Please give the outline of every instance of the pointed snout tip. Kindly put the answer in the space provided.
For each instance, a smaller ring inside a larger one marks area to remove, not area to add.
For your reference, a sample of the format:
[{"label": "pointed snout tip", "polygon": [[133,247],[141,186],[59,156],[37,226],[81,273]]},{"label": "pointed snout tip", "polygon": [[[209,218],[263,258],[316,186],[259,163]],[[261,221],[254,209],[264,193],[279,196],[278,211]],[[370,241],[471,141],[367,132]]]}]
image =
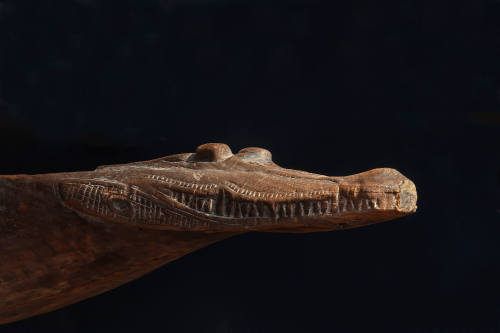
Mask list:
[{"label": "pointed snout tip", "polygon": [[401,182],[397,203],[397,210],[401,212],[409,214],[416,212],[417,208],[417,193],[415,184],[409,179],[406,179]]}]

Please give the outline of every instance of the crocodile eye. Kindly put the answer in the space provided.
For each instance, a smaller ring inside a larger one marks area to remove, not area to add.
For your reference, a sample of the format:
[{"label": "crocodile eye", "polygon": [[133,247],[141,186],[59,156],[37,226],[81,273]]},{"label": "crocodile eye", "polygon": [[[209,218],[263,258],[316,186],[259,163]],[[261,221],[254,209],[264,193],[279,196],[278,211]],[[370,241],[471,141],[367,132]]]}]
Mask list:
[{"label": "crocodile eye", "polygon": [[192,157],[195,161],[206,162],[215,162],[225,160],[233,155],[231,150],[228,145],[221,143],[207,143],[197,147],[196,152]]},{"label": "crocodile eye", "polygon": [[270,151],[266,149],[257,147],[248,147],[240,150],[236,155],[240,159],[245,161],[250,162],[266,165],[272,163],[272,155]]},{"label": "crocodile eye", "polygon": [[114,195],[115,196],[110,196],[108,199],[108,205],[111,210],[117,214],[124,216],[131,216],[133,211],[132,206],[129,201],[124,198],[123,197]]}]

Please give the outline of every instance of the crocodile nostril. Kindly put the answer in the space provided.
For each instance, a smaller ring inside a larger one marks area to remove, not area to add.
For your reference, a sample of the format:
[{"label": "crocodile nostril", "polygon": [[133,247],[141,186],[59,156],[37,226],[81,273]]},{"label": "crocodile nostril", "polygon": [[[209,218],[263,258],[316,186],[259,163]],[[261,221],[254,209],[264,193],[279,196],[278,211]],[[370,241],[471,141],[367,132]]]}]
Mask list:
[{"label": "crocodile nostril", "polygon": [[272,163],[272,155],[270,151],[266,149],[257,147],[248,147],[243,149],[242,149],[235,155],[240,159],[248,162],[252,162],[260,164],[268,164]]}]

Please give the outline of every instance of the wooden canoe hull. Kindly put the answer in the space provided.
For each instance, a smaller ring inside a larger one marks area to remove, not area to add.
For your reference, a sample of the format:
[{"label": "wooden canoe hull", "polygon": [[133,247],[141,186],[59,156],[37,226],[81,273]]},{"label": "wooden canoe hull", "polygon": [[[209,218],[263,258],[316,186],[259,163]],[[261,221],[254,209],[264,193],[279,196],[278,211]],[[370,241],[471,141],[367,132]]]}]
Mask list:
[{"label": "wooden canoe hull", "polygon": [[5,176],[0,178],[0,274],[0,324],[7,323],[51,311],[93,296],[124,284],[190,252],[215,242],[235,235],[235,233],[208,233],[142,229],[137,227],[119,224],[94,222],[83,219],[73,212],[62,207],[52,188],[52,176],[39,177],[21,176]]}]

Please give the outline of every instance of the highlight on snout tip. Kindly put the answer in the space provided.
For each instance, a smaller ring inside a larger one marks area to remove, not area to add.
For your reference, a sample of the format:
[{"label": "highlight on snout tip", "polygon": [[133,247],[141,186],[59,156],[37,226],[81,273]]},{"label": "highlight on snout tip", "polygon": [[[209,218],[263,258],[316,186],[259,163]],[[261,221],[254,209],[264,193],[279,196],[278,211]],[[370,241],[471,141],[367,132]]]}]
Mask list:
[{"label": "highlight on snout tip", "polygon": [[410,214],[416,212],[417,208],[417,193],[415,184],[411,180],[407,179],[401,183],[398,199],[397,210],[401,212]]}]

